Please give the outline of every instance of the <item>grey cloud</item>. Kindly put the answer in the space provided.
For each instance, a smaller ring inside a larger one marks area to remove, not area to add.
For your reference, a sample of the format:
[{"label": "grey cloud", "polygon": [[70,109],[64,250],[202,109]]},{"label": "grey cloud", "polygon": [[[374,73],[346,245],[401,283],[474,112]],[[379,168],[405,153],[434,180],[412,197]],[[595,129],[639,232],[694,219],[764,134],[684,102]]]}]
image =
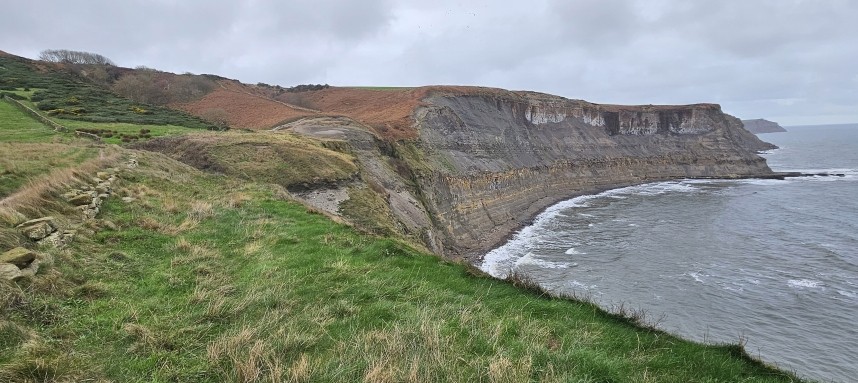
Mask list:
[{"label": "grey cloud", "polygon": [[858,121],[858,75],[853,67],[858,58],[858,1],[751,0],[703,1],[659,0],[537,0],[529,2],[480,0],[392,1],[198,1],[89,0],[74,3],[39,0],[7,3],[0,18],[0,49],[31,57],[48,48],[80,49],[101,53],[125,66],[145,65],[171,71],[220,74],[250,83],[260,81],[285,85],[322,82],[344,85],[389,85],[462,84],[536,90],[599,102],[622,103],[669,103],[720,102],[726,111],[745,117],[778,117],[785,124],[814,120],[820,123]]}]

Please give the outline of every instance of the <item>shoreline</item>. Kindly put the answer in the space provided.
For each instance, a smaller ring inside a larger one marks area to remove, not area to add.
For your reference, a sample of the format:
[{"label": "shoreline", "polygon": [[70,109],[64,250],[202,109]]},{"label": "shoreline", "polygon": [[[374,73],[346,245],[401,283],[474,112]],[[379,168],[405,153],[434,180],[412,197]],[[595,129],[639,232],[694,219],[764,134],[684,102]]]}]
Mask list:
[{"label": "shoreline", "polygon": [[844,173],[830,173],[826,172],[814,173],[792,172],[774,172],[767,174],[724,176],[706,176],[642,180],[642,182],[618,183],[602,187],[575,191],[571,194],[549,204],[544,208],[529,216],[529,218],[492,243],[481,244],[478,248],[465,254],[464,259],[474,266],[479,266],[483,262],[486,255],[490,252],[504,245],[523,229],[534,224],[535,220],[542,214],[553,206],[566,201],[583,196],[596,195],[608,191],[628,187],[672,181],[691,180],[735,180],[750,179],[773,180],[784,180],[791,178],[823,176],[824,177],[845,177]]}]

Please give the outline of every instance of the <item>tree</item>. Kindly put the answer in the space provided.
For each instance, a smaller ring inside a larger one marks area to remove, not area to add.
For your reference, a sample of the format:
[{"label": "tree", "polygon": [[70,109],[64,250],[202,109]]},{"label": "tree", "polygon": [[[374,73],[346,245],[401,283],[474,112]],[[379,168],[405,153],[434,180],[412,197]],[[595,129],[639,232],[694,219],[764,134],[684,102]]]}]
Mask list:
[{"label": "tree", "polygon": [[213,124],[219,128],[227,128],[229,125],[229,120],[228,122],[229,115],[224,109],[220,108],[212,108],[204,110],[199,114],[201,118]]},{"label": "tree", "polygon": [[50,49],[40,52],[39,59],[43,61],[76,64],[89,64],[98,65],[115,66],[114,62],[106,57],[99,54],[87,52],[61,49],[57,50]]},{"label": "tree", "polygon": [[144,72],[137,74],[127,74],[121,77],[114,83],[112,88],[114,92],[139,103],[144,103],[154,105],[164,105],[170,102],[170,97],[164,88],[156,80],[155,76],[151,73]]}]

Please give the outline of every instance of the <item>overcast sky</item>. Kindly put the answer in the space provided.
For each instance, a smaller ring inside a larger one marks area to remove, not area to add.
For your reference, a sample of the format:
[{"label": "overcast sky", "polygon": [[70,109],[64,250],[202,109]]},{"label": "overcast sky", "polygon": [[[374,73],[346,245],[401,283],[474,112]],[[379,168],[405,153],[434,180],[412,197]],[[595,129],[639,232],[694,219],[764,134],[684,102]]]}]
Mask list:
[{"label": "overcast sky", "polygon": [[436,84],[464,84],[539,91],[601,103],[652,104],[720,103],[725,111],[742,118],[766,118],[788,125],[858,122],[858,1],[852,0],[646,0],[432,1],[342,0],[244,1],[134,0],[66,1],[22,0],[4,2],[0,23],[0,50],[34,59],[42,49],[70,49],[101,53],[124,67],[145,66],[173,72],[213,73],[251,83],[262,82],[287,86],[308,83],[328,83],[332,85],[408,86]]}]

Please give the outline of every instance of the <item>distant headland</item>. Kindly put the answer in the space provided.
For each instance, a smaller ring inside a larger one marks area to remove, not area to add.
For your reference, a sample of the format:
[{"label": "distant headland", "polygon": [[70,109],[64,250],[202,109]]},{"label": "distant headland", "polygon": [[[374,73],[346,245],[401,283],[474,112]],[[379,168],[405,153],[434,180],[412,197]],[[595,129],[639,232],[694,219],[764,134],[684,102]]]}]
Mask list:
[{"label": "distant headland", "polygon": [[763,119],[752,119],[748,120],[741,120],[744,125],[745,129],[755,134],[765,133],[786,132],[787,130],[780,126],[778,123],[771,121]]}]

